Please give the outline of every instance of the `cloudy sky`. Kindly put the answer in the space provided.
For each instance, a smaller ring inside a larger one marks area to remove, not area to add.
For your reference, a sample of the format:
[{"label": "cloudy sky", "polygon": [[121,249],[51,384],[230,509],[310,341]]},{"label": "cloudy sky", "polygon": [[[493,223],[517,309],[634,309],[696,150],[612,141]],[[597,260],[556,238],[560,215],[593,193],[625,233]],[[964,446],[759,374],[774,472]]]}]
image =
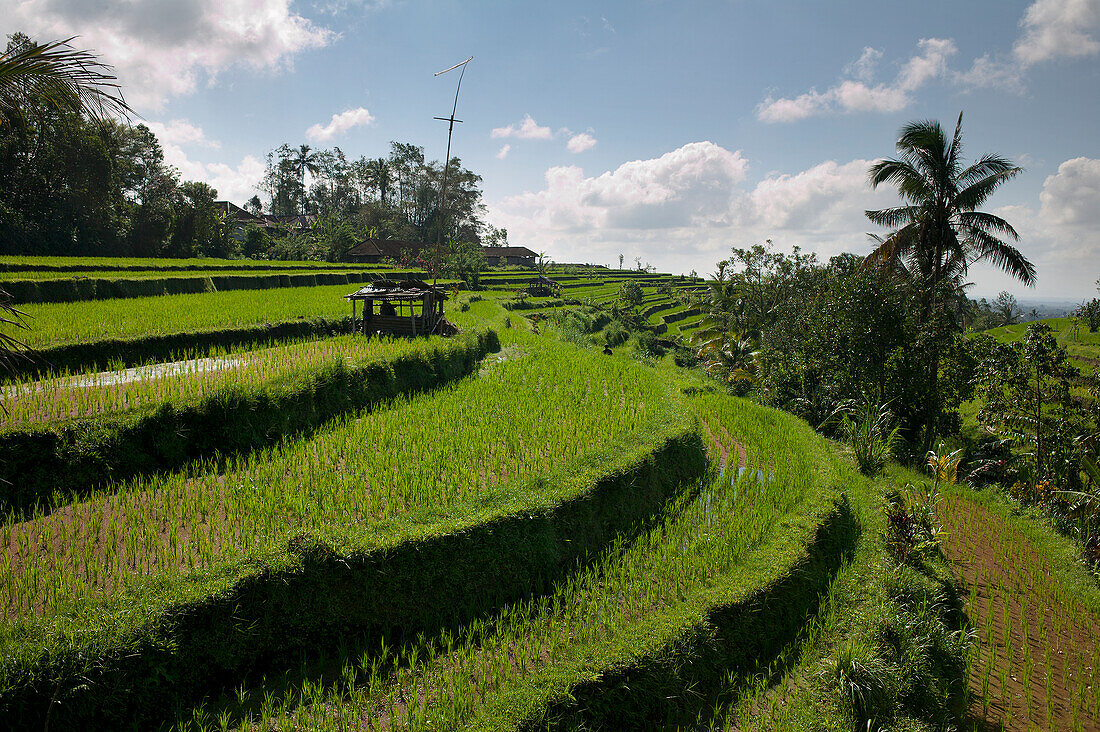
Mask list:
[{"label": "cloudy sky", "polygon": [[664,271],[708,273],[735,246],[771,239],[780,248],[798,245],[825,258],[844,251],[869,252],[865,211],[897,202],[889,190],[870,191],[865,176],[870,161],[893,154],[897,130],[909,120],[934,118],[951,127],[962,110],[968,157],[998,151],[1026,168],[985,207],[1006,217],[1021,233],[1020,249],[1039,267],[1039,286],[1029,291],[987,268],[972,268],[973,294],[989,296],[1006,287],[1021,297],[1071,298],[1094,296],[1100,263],[1100,0],[844,2],[776,0],[573,2],[531,3],[484,0],[0,0],[1,31],[24,31],[41,40],[79,35],[76,46],[94,50],[116,67],[131,103],[159,136],[169,159],[187,179],[204,179],[237,204],[253,195],[266,153],[283,142],[342,148],[349,157],[385,155],[391,140],[418,143],[436,160],[445,156],[446,126],[431,118],[449,113],[457,77],[432,74],[473,54],[463,85],[453,151],[482,176],[489,222],[508,228],[510,240],[564,261],[617,264],[620,252],[630,264],[637,256]]}]

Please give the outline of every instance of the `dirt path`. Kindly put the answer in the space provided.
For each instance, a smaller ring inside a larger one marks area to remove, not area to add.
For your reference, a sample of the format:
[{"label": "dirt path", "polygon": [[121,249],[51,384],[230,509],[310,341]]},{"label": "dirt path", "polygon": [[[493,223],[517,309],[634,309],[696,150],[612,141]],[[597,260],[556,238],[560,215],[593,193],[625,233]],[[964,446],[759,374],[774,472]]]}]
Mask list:
[{"label": "dirt path", "polygon": [[961,498],[948,499],[940,514],[948,534],[945,549],[969,599],[966,610],[979,635],[969,680],[971,702],[968,712],[973,730],[1100,730],[1100,618],[1096,617],[1063,587],[1053,575],[1050,557],[981,504]]}]

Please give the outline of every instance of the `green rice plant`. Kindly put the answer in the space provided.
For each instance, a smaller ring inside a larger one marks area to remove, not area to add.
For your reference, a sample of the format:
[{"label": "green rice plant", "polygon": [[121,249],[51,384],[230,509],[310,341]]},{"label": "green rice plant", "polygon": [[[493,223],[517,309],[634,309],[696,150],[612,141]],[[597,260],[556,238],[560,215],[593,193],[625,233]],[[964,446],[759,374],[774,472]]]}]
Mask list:
[{"label": "green rice plant", "polygon": [[444,342],[437,337],[424,341],[387,337],[369,339],[359,336],[342,336],[328,339],[301,339],[262,349],[218,349],[175,362],[135,368],[121,373],[116,371],[49,374],[36,380],[3,387],[6,411],[0,414],[0,429],[131,411],[166,402],[178,403],[196,401],[222,388],[260,384],[315,370],[338,358],[351,365],[379,359],[392,360],[403,354],[422,350],[426,343]]},{"label": "green rice plant", "polygon": [[281,715],[269,723],[242,724],[244,729],[275,729],[281,724],[304,724],[314,729],[409,729],[512,726],[511,715],[534,713],[532,705],[555,704],[565,691],[561,684],[600,653],[637,651],[634,633],[667,633],[683,621],[683,614],[709,596],[718,597],[738,586],[737,595],[750,593],[752,573],[743,568],[814,488],[809,476],[817,472],[789,426],[791,418],[725,398],[691,400],[697,413],[707,418],[721,453],[747,446],[751,462],[764,467],[737,473],[735,467],[717,474],[696,492],[685,493],[666,512],[664,521],[632,541],[617,540],[603,558],[558,582],[549,594],[512,604],[489,619],[408,644],[392,662],[358,656],[358,684],[338,683],[317,684],[315,675],[282,691]]},{"label": "green rice plant", "polygon": [[856,719],[867,719],[869,724],[880,717],[886,712],[891,695],[892,678],[889,667],[880,657],[868,650],[848,643],[837,649],[827,664],[824,673],[835,686]]},{"label": "green rice plant", "polygon": [[[10,558],[0,566],[0,606],[5,617],[14,618],[48,612],[69,602],[118,592],[152,573],[198,571],[241,555],[279,536],[391,519],[408,512],[488,494],[513,481],[583,455],[646,426],[673,407],[667,387],[642,366],[528,338],[528,352],[469,379],[418,396],[398,398],[389,409],[343,417],[326,430],[307,439],[291,439],[254,454],[232,457],[224,466],[207,459],[181,473],[138,479],[60,513],[47,507],[26,520],[13,516],[0,524],[0,555]],[[69,502],[59,495],[55,506]]]}]

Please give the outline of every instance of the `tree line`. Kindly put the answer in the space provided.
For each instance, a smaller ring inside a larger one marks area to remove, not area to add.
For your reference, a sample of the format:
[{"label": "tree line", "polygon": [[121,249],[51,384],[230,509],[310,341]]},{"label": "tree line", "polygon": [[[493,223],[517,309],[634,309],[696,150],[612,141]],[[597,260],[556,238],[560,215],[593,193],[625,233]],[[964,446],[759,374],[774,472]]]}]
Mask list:
[{"label": "tree line", "polygon": [[[183,181],[178,171],[166,163],[160,142],[145,124],[132,125],[125,119],[131,112],[107,67],[85,52],[74,51],[63,43],[37,44],[23,33],[13,33],[0,60],[0,212],[0,253],[28,255],[170,257],[255,257],[285,259],[339,259],[350,246],[368,236],[424,242],[448,241],[479,242],[483,237],[502,244],[506,233],[484,225],[479,176],[463,167],[457,156],[449,162],[446,215],[439,209],[443,164],[426,159],[422,146],[393,141],[388,156],[350,160],[340,148],[321,150],[284,144],[268,154],[266,171],[258,186],[267,200],[255,195],[245,208],[283,220],[309,213],[312,228],[267,226],[245,233],[215,204],[219,192],[203,181]],[[80,99],[89,89],[102,93],[101,98],[118,102],[101,108]],[[38,72],[54,60],[49,53],[59,57],[52,76]],[[58,91],[75,91],[76,97],[60,104]],[[89,80],[79,77],[99,68]]]}]

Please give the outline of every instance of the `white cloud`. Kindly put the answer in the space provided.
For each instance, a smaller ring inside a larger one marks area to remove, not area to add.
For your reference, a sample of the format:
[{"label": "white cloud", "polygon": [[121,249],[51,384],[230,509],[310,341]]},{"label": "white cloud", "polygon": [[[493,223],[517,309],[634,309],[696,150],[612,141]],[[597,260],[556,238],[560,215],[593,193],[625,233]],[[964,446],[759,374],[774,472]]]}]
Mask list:
[{"label": "white cloud", "polygon": [[[1100,159],[1080,157],[1063,162],[1059,167],[1057,173],[1046,178],[1040,197],[1040,214],[1046,223],[1060,227],[1080,227],[1091,231],[1091,239],[1094,245],[1100,241]],[[1095,267],[1100,269],[1100,251],[1096,251],[1097,256],[1093,261]]]},{"label": "white cloud", "polygon": [[964,72],[954,72],[952,76],[954,82],[960,86],[968,89],[979,88],[988,88],[999,89],[1015,93],[1022,93],[1024,89],[1022,70],[1016,62],[1005,62],[994,59],[987,54],[975,59],[970,69]]},{"label": "white cloud", "polygon": [[570,137],[567,144],[567,148],[570,152],[575,154],[580,153],[592,148],[597,144],[597,140],[592,135],[585,133],[579,133]]},{"label": "white cloud", "polygon": [[870,82],[874,79],[874,74],[878,61],[883,57],[883,51],[872,47],[865,47],[859,59],[851,63],[844,68],[844,73],[858,80],[866,82]]},{"label": "white cloud", "polygon": [[491,138],[506,138],[551,140],[554,136],[550,127],[538,125],[528,113],[519,125],[510,124],[505,127],[494,128],[491,132]]},{"label": "white cloud", "polygon": [[[490,203],[488,220],[508,229],[512,242],[550,253],[556,261],[614,264],[620,252],[631,262],[636,255],[668,272],[712,271],[716,262],[728,256],[729,247],[772,240],[783,250],[795,244],[825,260],[841,252],[868,253],[872,247],[864,232],[874,230],[863,211],[897,205],[896,192],[887,185],[873,191],[866,182],[871,160],[825,161],[795,174],[770,173],[751,185],[746,179],[750,163],[739,154],[708,142],[692,143],[654,159],[629,162],[602,174],[590,176],[575,165],[548,169],[544,188]],[[969,279],[978,283],[973,294],[986,297],[1006,288],[1020,296],[1056,298],[1094,297],[1100,263],[1100,159],[1077,158],[1063,162],[1055,173],[1047,178],[1035,205],[1011,206],[992,210],[1012,223],[1022,235],[1017,247],[1038,266],[1039,287],[1028,291],[987,265],[976,265]]]},{"label": "white cloud", "polygon": [[143,122],[156,136],[162,145],[168,144],[178,145],[183,144],[189,144],[215,148],[220,148],[220,142],[208,139],[201,128],[184,119],[177,119],[166,122],[149,121]]},{"label": "white cloud", "polygon": [[251,155],[245,156],[235,167],[222,162],[206,163],[193,160],[178,146],[172,143],[162,143],[166,163],[176,168],[184,181],[193,180],[205,182],[217,190],[219,200],[229,200],[241,206],[257,192],[265,171],[265,163]]},{"label": "white cloud", "polygon": [[214,82],[220,72],[239,64],[257,70],[278,70],[288,65],[296,54],[331,43],[337,35],[290,10],[291,0],[269,0],[260,4],[249,0],[190,0],[178,2],[151,0],[0,0],[0,15],[9,27],[19,28],[40,39],[64,38],[78,34],[74,46],[95,51],[103,61],[114,65],[128,101],[138,109],[160,109],[169,97],[192,93],[201,81]]},{"label": "white cloud", "polygon": [[207,137],[201,127],[184,120],[173,120],[167,123],[155,122],[145,123],[157,137],[163,150],[165,163],[177,169],[183,181],[201,181],[207,183],[217,190],[219,199],[228,200],[241,205],[258,192],[258,188],[265,171],[265,164],[253,156],[245,156],[235,167],[222,162],[205,163],[191,158],[183,147],[196,147],[210,149],[220,149],[220,143]]},{"label": "white cloud", "polygon": [[1079,57],[1095,55],[1100,51],[1100,44],[1092,34],[1100,27],[1100,0],[1036,0],[1027,10],[1020,24],[1025,31],[1014,47],[1014,55],[1021,65],[1025,66],[1062,57]]},{"label": "white cloud", "polygon": [[355,127],[368,125],[375,119],[366,108],[360,107],[332,115],[329,123],[325,125],[315,124],[309,127],[306,131],[307,138],[314,141],[323,142],[330,140],[334,137]]},{"label": "white cloud", "polygon": [[881,53],[872,48],[865,48],[859,59],[846,67],[845,72],[857,78],[844,80],[823,92],[813,89],[794,98],[779,98],[767,97],[756,109],[757,119],[768,123],[791,122],[822,114],[841,112],[847,113],[864,111],[893,112],[903,109],[913,102],[911,93],[930,82],[947,75],[947,59],[958,51],[951,39],[921,39],[918,44],[920,53],[910,58],[903,66],[892,84],[871,84],[874,65]]},{"label": "white cloud", "polygon": [[872,161],[826,162],[792,175],[770,174],[750,188],[744,187],[749,165],[742,155],[709,142],[691,143],[655,159],[628,162],[598,176],[586,176],[579,166],[549,168],[544,189],[510,197],[490,205],[490,218],[497,226],[505,226],[515,242],[550,252],[557,261],[612,263],[620,252],[650,261],[667,272],[710,271],[732,246],[773,239],[781,246],[799,244],[826,257],[845,251],[869,251],[864,232],[870,228],[863,211],[895,204],[892,191],[869,189],[866,173]]},{"label": "white cloud", "polygon": [[495,156],[498,159],[503,159],[507,156],[511,149],[511,145],[507,143],[503,145]]},{"label": "white cloud", "polygon": [[219,199],[226,200],[242,205],[254,195],[258,193],[258,186],[265,172],[265,166],[263,162],[253,156],[246,156],[234,167],[224,163],[210,163],[205,165],[205,181],[218,191]]}]

